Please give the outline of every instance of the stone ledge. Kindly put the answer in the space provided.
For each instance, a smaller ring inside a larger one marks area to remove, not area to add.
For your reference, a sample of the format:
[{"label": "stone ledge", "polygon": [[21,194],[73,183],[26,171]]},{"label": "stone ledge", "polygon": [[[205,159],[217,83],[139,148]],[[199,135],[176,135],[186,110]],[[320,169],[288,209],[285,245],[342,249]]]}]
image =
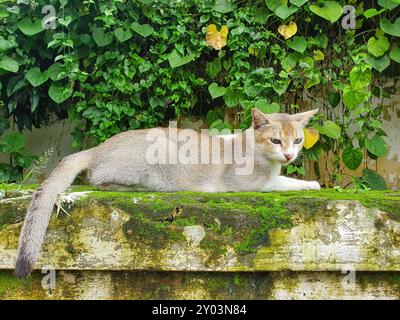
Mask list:
[{"label": "stone ledge", "polygon": [[400,273],[386,272],[357,272],[350,282],[341,272],[181,272],[119,271],[63,271],[57,272],[55,285],[54,289],[42,289],[42,274],[36,272],[29,278],[21,281],[13,278],[10,271],[0,271],[0,299],[146,299],[221,299],[225,300],[236,299],[255,299],[259,300],[272,299],[400,299]]},{"label": "stone ledge", "polygon": [[[400,193],[390,192],[367,192],[355,193],[330,190],[315,192],[206,194],[202,193],[154,193],[94,191],[89,193],[81,193],[87,188],[81,187],[63,197],[66,201],[63,206],[69,212],[69,216],[61,213],[52,217],[41,256],[36,265],[37,270],[44,265],[51,265],[57,270],[96,270],[113,271],[117,270],[200,271],[336,271],[353,269],[359,271],[400,271]],[[21,223],[30,199],[25,197],[0,200],[0,269],[13,269]]]}]

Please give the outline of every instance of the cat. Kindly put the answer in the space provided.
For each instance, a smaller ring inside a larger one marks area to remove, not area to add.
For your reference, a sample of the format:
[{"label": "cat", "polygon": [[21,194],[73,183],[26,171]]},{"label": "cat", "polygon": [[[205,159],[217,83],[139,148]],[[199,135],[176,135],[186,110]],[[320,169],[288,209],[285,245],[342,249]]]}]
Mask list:
[{"label": "cat", "polygon": [[[41,248],[52,211],[60,193],[64,192],[72,183],[77,175],[87,169],[90,183],[97,186],[112,184],[129,186],[152,191],[183,191],[216,192],[257,191],[320,190],[320,184],[315,181],[304,181],[286,177],[280,175],[282,166],[292,163],[297,157],[304,144],[304,134],[303,129],[311,117],[317,113],[318,109],[292,115],[279,113],[265,114],[255,108],[252,111],[252,126],[243,132],[229,135],[208,135],[189,129],[179,129],[174,132],[167,128],[133,130],[118,134],[96,147],[67,156],[58,165],[33,195],[29,206],[20,237],[15,272],[15,277],[22,278],[30,274]],[[192,138],[191,146],[200,150],[197,154],[190,155],[187,139],[179,140],[182,134],[187,138]],[[205,154],[211,155],[219,161],[202,161]],[[176,155],[178,148],[180,155]]]}]

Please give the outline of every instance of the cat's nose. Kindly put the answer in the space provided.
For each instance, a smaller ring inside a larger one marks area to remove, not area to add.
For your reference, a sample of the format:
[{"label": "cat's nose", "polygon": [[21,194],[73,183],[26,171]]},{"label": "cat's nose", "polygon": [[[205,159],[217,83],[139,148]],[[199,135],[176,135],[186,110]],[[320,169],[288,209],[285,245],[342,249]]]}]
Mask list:
[{"label": "cat's nose", "polygon": [[292,159],[294,155],[292,154],[284,154],[284,155],[287,160],[288,161]]}]

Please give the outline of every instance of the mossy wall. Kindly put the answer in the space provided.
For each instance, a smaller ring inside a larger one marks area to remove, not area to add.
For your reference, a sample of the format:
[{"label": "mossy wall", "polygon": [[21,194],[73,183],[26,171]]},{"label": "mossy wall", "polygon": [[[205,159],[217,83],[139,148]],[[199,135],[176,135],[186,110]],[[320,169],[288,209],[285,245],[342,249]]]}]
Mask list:
[{"label": "mossy wall", "polygon": [[[99,298],[125,297],[130,298],[163,297],[162,289],[140,290],[140,274],[150,281],[177,273],[174,284],[165,283],[169,288],[164,296],[170,298],[187,295],[189,288],[180,290],[175,285],[193,279],[194,297],[207,298],[218,297],[218,292],[225,292],[217,284],[214,295],[207,284],[226,282],[226,292],[235,292],[237,298],[293,298],[302,296],[301,290],[306,291],[306,298],[317,298],[318,286],[311,283],[325,282],[332,286],[332,292],[325,291],[325,296],[341,294],[348,297],[349,293],[333,280],[339,277],[342,270],[355,270],[358,274],[373,271],[372,276],[379,280],[370,288],[380,288],[379,293],[362,286],[360,281],[354,295],[398,297],[392,292],[398,292],[398,282],[383,281],[378,284],[381,275],[392,279],[400,269],[400,192],[340,192],[333,190],[314,192],[209,194],[199,193],[152,193],[96,191],[92,188],[74,187],[73,192],[63,195],[63,207],[69,214],[61,213],[52,217],[41,255],[35,267],[40,270],[44,265],[50,265],[58,271],[59,290],[49,296],[40,286],[40,272],[30,279],[31,297],[54,298],[67,298],[82,297],[88,289],[82,289],[81,296],[76,292],[85,287],[78,281],[62,292],[62,274],[72,274],[65,279],[96,279]],[[13,269],[22,221],[30,196],[0,199],[0,270]],[[20,282],[14,282],[8,278],[9,271],[3,271],[0,276],[0,293],[9,298],[18,296]],[[116,287],[118,282],[131,284],[131,288],[138,287],[137,292],[126,296],[119,292],[130,291]],[[101,292],[105,280],[115,284],[112,290]],[[241,278],[246,279],[242,286],[234,287]],[[253,282],[259,282],[263,289],[255,289]],[[89,298],[97,295],[86,293]]]}]

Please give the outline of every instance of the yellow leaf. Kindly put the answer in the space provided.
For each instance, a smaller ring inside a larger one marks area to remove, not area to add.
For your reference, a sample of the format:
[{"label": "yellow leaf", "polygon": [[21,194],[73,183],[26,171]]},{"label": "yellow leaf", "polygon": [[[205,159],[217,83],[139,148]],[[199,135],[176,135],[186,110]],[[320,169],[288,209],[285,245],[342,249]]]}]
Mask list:
[{"label": "yellow leaf", "polygon": [[313,147],[317,142],[319,138],[319,133],[316,129],[312,128],[305,128],[304,131],[305,138],[304,141],[304,147],[307,149],[309,149]]},{"label": "yellow leaf", "polygon": [[297,24],[293,21],[291,21],[288,25],[284,25],[284,24],[279,26],[278,31],[285,39],[289,39],[290,38],[297,33]]},{"label": "yellow leaf", "polygon": [[254,56],[258,55],[259,51],[257,49],[253,48],[249,47],[251,48],[248,48],[248,50],[249,54]]},{"label": "yellow leaf", "polygon": [[316,61],[320,61],[324,60],[324,53],[322,51],[318,50],[314,50],[314,54],[313,59]]},{"label": "yellow leaf", "polygon": [[228,31],[229,33],[228,27],[225,25],[222,26],[220,31],[218,31],[216,26],[215,24],[211,24],[207,26],[206,33],[206,41],[207,45],[215,49],[216,50],[221,50],[227,43]]}]

